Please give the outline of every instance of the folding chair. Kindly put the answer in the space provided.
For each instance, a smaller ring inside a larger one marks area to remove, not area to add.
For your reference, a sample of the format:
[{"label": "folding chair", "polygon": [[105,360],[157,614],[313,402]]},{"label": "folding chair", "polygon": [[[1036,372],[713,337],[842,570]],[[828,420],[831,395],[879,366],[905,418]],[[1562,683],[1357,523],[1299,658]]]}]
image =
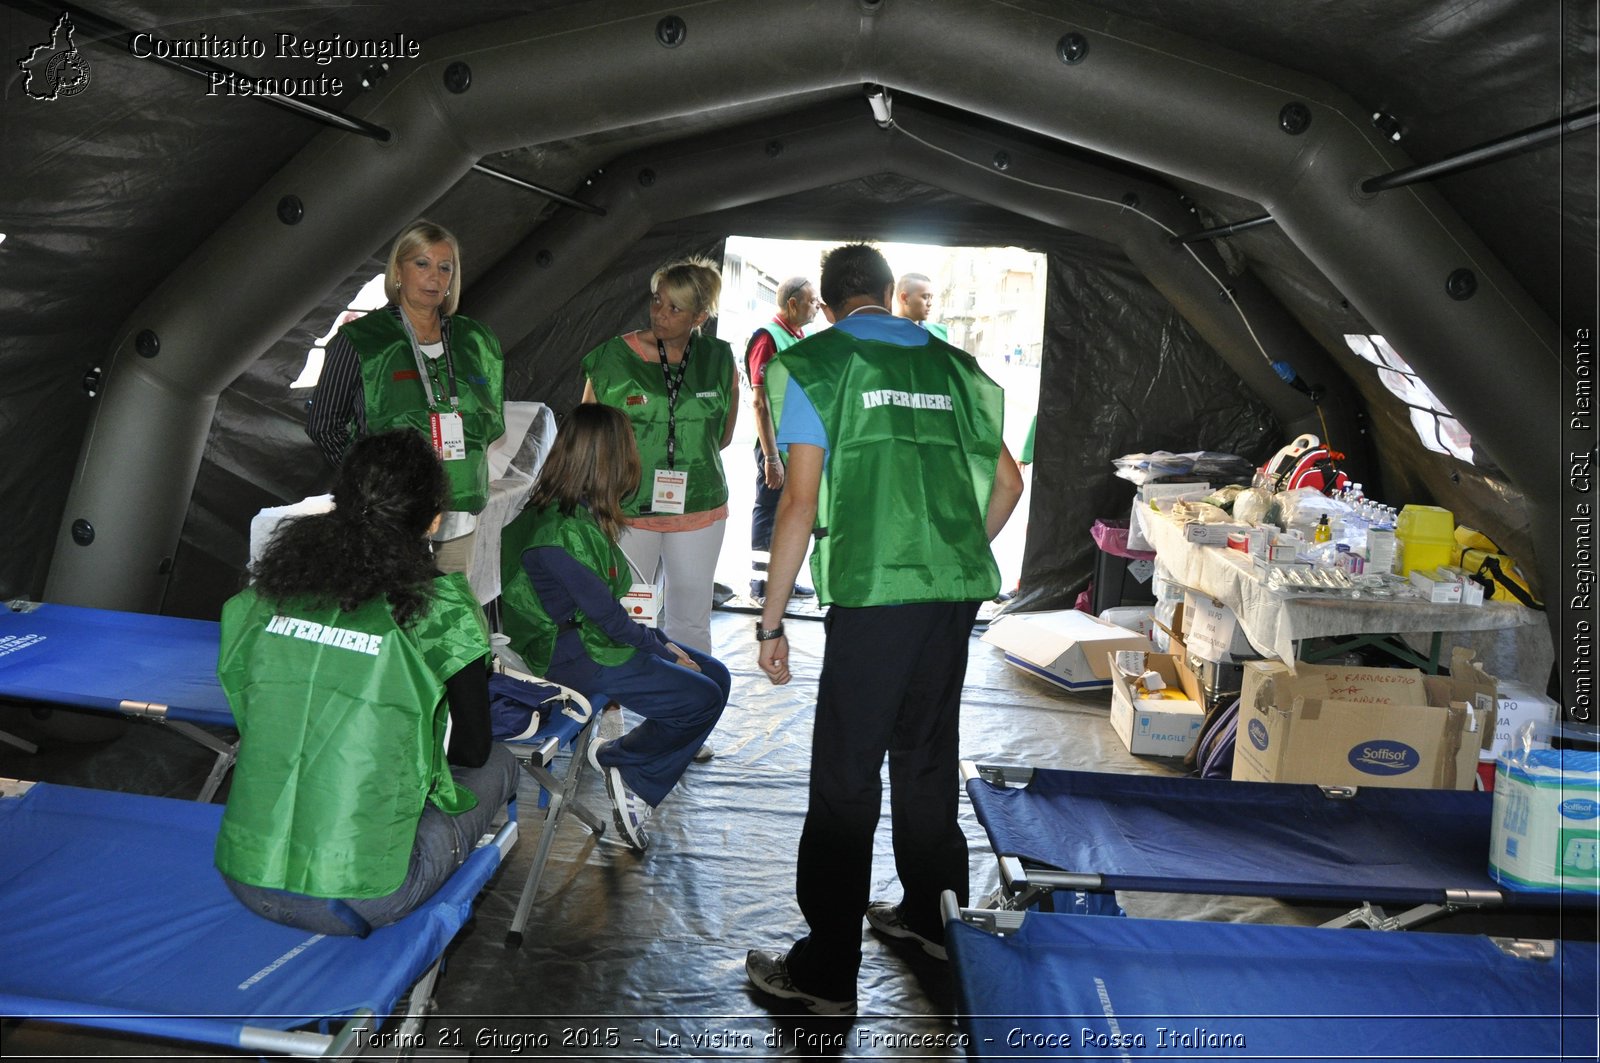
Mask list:
[{"label": "folding chair", "polygon": [[[591,700],[574,690],[531,675],[501,660],[497,664],[497,671],[528,688],[517,695],[522,702],[540,706],[524,733],[512,736],[497,735],[497,739],[511,751],[540,787],[540,805],[545,811],[539,839],[505,942],[509,948],[519,947],[530,911],[544,872],[556,832],[567,812],[576,816],[597,838],[605,833],[606,821],[578,799],[577,793],[587,762],[587,752],[599,717]],[[558,774],[553,765],[564,750],[568,756],[565,771]],[[603,708],[608,699],[601,695],[593,700]]]}]

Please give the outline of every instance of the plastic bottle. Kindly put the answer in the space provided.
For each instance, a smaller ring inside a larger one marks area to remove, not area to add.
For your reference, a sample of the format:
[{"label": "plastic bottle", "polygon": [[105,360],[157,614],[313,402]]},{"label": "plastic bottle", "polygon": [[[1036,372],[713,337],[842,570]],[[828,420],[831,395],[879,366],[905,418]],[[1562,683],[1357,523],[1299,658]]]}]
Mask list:
[{"label": "plastic bottle", "polygon": [[1398,543],[1395,534],[1393,521],[1380,512],[1373,518],[1373,522],[1367,531],[1367,564],[1371,572],[1392,573],[1398,552]]},{"label": "plastic bottle", "polygon": [[1325,543],[1331,541],[1332,537],[1332,531],[1328,516],[1325,512],[1320,518],[1313,532],[1313,541],[1316,543]]}]

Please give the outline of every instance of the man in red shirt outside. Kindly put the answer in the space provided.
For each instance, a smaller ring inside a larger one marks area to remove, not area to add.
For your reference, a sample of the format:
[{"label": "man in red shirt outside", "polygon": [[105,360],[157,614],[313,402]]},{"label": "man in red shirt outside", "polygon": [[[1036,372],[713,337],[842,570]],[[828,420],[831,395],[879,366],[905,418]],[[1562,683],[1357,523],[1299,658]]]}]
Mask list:
[{"label": "man in red shirt outside", "polygon": [[[766,591],[766,574],[777,507],[784,481],[784,465],[775,441],[775,426],[765,384],[766,366],[775,355],[803,338],[803,328],[814,319],[819,305],[813,285],[807,278],[796,276],[784,281],[777,290],[778,312],[772,321],[755,330],[746,347],[745,368],[758,437],[754,455],[757,468],[756,491],[751,524],[752,563],[749,595],[758,603],[764,603]],[[812,589],[796,585],[795,596],[804,597],[813,594]]]}]

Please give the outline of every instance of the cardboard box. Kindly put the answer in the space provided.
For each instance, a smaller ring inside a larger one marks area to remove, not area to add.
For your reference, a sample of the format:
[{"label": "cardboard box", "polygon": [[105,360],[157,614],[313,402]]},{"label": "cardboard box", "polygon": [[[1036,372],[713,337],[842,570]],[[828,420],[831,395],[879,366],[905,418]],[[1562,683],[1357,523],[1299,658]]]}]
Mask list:
[{"label": "cardboard box", "polygon": [[1424,601],[1436,604],[1459,604],[1462,600],[1462,585],[1451,580],[1439,580],[1420,570],[1412,570],[1409,575],[1410,583]]},{"label": "cardboard box", "polygon": [[1525,756],[1506,754],[1497,761],[1491,826],[1490,877],[1514,889],[1538,892],[1569,892],[1600,893],[1600,754],[1570,750],[1533,750]]},{"label": "cardboard box", "polygon": [[1111,727],[1132,754],[1180,757],[1186,755],[1198,739],[1205,712],[1203,702],[1194,675],[1184,666],[1180,657],[1152,652],[1145,654],[1145,667],[1160,674],[1168,687],[1183,691],[1187,700],[1138,697],[1133,683],[1113,669],[1112,684]]},{"label": "cardboard box", "polygon": [[1257,658],[1261,656],[1250,643],[1236,617],[1228,607],[1205,594],[1190,590],[1185,595],[1180,635],[1191,653],[1207,660],[1228,663],[1238,660]]},{"label": "cardboard box", "polygon": [[1493,736],[1496,682],[1471,660],[1470,652],[1456,650],[1452,677],[1424,676],[1415,669],[1363,669],[1299,664],[1293,671],[1279,661],[1250,662],[1245,665],[1233,778],[1254,781],[1460,789],[1474,788],[1479,750]]},{"label": "cardboard box", "polygon": [[[1518,682],[1507,680],[1499,682],[1498,689],[1496,724],[1491,744],[1480,753],[1480,760],[1493,761],[1501,754],[1511,751],[1516,733],[1522,726],[1530,721],[1553,724],[1557,721],[1559,706],[1555,701]],[[1549,742],[1539,739],[1532,748],[1548,748]]]},{"label": "cardboard box", "polygon": [[1203,499],[1212,492],[1209,483],[1143,484],[1136,493],[1130,514],[1128,549],[1148,551],[1155,550],[1154,545],[1144,536],[1139,521],[1140,515],[1137,511],[1141,509],[1148,511],[1154,506],[1169,508],[1172,502],[1181,499]]},{"label": "cardboard box", "polygon": [[993,622],[981,640],[1003,650],[1008,663],[1070,691],[1103,690],[1111,685],[1110,653],[1121,649],[1150,650],[1151,640],[1136,632],[1107,623],[1079,610],[1009,614]]},{"label": "cardboard box", "polygon": [[1232,523],[1202,523],[1193,521],[1184,525],[1184,539],[1193,545],[1227,547],[1230,534],[1243,536],[1250,530],[1248,525]]}]

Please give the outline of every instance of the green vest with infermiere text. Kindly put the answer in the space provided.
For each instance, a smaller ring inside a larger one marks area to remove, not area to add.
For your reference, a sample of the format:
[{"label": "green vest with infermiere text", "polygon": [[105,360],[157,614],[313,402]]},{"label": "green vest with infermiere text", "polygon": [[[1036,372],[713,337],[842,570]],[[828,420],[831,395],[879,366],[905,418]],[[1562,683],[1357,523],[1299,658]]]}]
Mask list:
[{"label": "green vest with infermiere text", "polygon": [[[552,504],[539,509],[525,509],[502,533],[501,581],[503,606],[502,621],[511,646],[534,673],[542,675],[548,668],[558,634],[565,618],[553,618],[545,609],[524,568],[521,557],[526,550],[542,547],[559,547],[608,585],[614,598],[620,599],[633,583],[625,554],[607,535],[587,509],[579,505],[570,516],[562,514],[558,505]],[[608,667],[623,664],[638,651],[615,641],[578,610],[571,619],[577,625],[586,654],[597,664]]]},{"label": "green vest with infermiere text", "polygon": [[[775,380],[771,375],[776,364],[776,356],[801,341],[775,321],[761,326],[757,333],[764,331],[774,339],[776,353],[768,362],[764,372],[762,387],[765,389],[773,427],[777,425],[783,397],[783,388],[786,384],[787,376],[781,372]],[[749,347],[747,343],[745,358],[746,377],[750,377]],[[757,337],[753,333],[751,343]]]},{"label": "green vest with infermiere text", "polygon": [[854,607],[937,601],[971,601],[991,598],[999,591],[999,573],[986,536],[986,514],[1002,444],[1004,394],[967,353],[935,339],[917,348],[858,338],[841,329],[831,329],[803,341],[778,359],[814,406],[829,438],[829,451],[819,497],[812,572],[819,600]]},{"label": "green vest with infermiere text", "polygon": [[445,755],[446,680],[464,667],[481,667],[489,652],[487,625],[463,575],[436,577],[428,614],[401,629],[383,597],[350,611],[300,600],[273,603],[249,587],[223,605],[218,675],[241,736],[232,784],[215,847],[215,866],[236,881],[318,897],[360,898],[385,896],[399,887],[407,874],[417,826],[426,801],[453,815],[475,807],[476,797],[454,783]]},{"label": "green vest with infermiere text", "polygon": [[[724,341],[696,334],[685,352],[689,362],[679,394],[675,417],[676,458],[673,467],[687,472],[686,514],[714,510],[727,502],[728,494],[721,457],[721,444],[731,405],[735,366],[731,347]],[[598,402],[621,409],[631,421],[641,461],[641,485],[634,495],[622,501],[627,516],[650,515],[655,470],[667,468],[668,409],[667,389],[660,363],[642,359],[622,337],[616,337],[588,352],[581,363]]]},{"label": "green vest with infermiere text", "polygon": [[[504,433],[503,357],[497,340],[489,330],[471,319],[457,314],[446,322],[448,354],[453,362],[467,457],[443,462],[451,487],[451,508],[457,512],[478,513],[486,506],[489,492],[487,448]],[[451,412],[449,379],[443,357],[427,361],[436,402],[430,408],[408,333],[395,315],[386,309],[370,313],[343,326],[340,331],[350,340],[359,356],[367,430],[371,435],[397,427],[413,428],[431,440],[431,412]]]}]

